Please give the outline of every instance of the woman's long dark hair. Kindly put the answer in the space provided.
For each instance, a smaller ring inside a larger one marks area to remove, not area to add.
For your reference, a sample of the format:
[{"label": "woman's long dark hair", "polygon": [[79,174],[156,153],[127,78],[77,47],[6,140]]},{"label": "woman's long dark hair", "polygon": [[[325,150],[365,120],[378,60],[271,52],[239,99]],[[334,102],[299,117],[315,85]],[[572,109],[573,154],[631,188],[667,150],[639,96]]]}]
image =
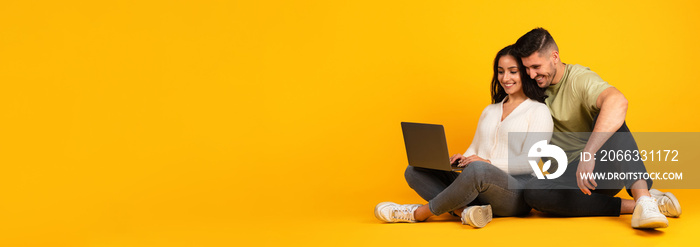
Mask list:
[{"label": "woman's long dark hair", "polygon": [[527,73],[524,65],[519,57],[515,55],[513,45],[509,45],[498,52],[493,64],[493,76],[491,86],[492,103],[500,103],[507,95],[504,89],[498,81],[498,63],[501,57],[508,55],[514,57],[517,62],[522,84],[522,89],[525,95],[529,98],[537,101],[543,103],[546,97],[544,93],[545,89],[539,87],[534,79],[531,79]]}]

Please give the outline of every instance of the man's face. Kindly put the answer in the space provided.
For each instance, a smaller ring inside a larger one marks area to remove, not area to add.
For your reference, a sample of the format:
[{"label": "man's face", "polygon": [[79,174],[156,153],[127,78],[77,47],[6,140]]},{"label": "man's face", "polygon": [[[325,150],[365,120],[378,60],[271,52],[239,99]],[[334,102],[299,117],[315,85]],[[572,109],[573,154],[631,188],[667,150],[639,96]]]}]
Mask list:
[{"label": "man's face", "polygon": [[536,81],[540,88],[545,88],[551,85],[557,72],[556,64],[554,63],[554,59],[552,59],[552,55],[549,51],[548,54],[542,54],[542,56],[539,52],[535,52],[527,57],[523,57],[522,61],[526,69],[527,74]]}]

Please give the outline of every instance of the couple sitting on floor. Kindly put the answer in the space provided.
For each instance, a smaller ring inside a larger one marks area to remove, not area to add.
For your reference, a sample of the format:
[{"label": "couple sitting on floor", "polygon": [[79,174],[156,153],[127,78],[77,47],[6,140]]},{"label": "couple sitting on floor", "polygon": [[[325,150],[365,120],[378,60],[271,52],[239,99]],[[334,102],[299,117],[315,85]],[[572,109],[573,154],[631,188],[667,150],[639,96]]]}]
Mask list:
[{"label": "couple sitting on floor", "polygon": [[[525,34],[513,45],[508,46],[499,51],[494,62],[494,74],[491,85],[492,104],[486,107],[481,114],[473,141],[464,154],[454,154],[449,161],[465,168],[461,173],[408,166],[405,172],[406,181],[428,204],[403,204],[380,202],[375,208],[375,217],[386,222],[421,222],[434,215],[449,213],[462,218],[462,223],[482,228],[495,216],[517,216],[526,214],[533,208],[540,211],[565,216],[617,216],[633,213],[631,225],[635,228],[661,228],[669,226],[666,217],[678,217],[682,211],[674,194],[651,189],[651,179],[630,179],[621,181],[599,181],[581,175],[602,171],[623,172],[647,172],[643,162],[619,161],[597,162],[593,159],[579,162],[580,153],[595,153],[599,150],[638,150],[625,123],[627,100],[621,92],[604,81],[594,72],[584,66],[564,63],[560,60],[558,48],[549,32],[540,27]],[[546,138],[553,145],[566,148],[569,163],[564,173],[556,179],[536,179],[528,162],[509,164],[508,153],[521,155],[527,152],[526,144],[534,142],[533,137],[508,138],[508,132],[526,132],[549,133]],[[575,133],[592,132],[588,138],[565,138],[555,133]],[[634,200],[622,199],[614,196],[624,187]],[[630,136],[624,141],[614,141],[611,135],[616,132]]]}]

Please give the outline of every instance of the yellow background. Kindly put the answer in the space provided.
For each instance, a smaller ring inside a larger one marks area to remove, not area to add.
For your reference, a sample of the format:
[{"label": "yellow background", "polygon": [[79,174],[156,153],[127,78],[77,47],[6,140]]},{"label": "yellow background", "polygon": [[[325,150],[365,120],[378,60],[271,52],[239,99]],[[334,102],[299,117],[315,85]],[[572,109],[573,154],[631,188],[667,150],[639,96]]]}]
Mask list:
[{"label": "yellow background", "polygon": [[0,246],[150,246],[357,245],[390,244],[440,245],[557,243],[588,244],[585,240],[605,238],[618,244],[663,245],[697,240],[697,190],[674,190],[684,206],[684,216],[671,220],[671,228],[658,231],[639,231],[629,228],[630,216],[563,219],[540,217],[497,219],[484,229],[473,230],[446,216],[424,224],[383,224],[373,218],[372,209],[377,202],[424,203],[402,180],[406,161],[399,121],[444,124],[451,153],[462,153],[470,143],[481,110],[489,103],[489,84],[494,54],[534,27],[546,27],[558,42],[563,62],[586,65],[623,92],[630,101],[627,121],[632,131],[659,132],[697,132],[700,55],[700,6],[692,1],[359,1],[4,1],[0,6],[0,161]]}]

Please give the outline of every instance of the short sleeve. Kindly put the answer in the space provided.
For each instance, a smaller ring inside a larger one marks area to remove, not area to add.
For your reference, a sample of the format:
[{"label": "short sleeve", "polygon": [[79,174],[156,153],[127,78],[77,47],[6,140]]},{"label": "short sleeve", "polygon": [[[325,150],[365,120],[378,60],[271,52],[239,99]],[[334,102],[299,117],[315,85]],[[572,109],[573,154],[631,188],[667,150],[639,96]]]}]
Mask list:
[{"label": "short sleeve", "polygon": [[582,102],[586,107],[588,109],[596,112],[600,110],[596,105],[597,100],[600,94],[606,89],[612,86],[603,80],[594,72],[589,71],[591,72],[585,73],[578,77],[573,81],[573,86],[578,94],[580,92]]}]

